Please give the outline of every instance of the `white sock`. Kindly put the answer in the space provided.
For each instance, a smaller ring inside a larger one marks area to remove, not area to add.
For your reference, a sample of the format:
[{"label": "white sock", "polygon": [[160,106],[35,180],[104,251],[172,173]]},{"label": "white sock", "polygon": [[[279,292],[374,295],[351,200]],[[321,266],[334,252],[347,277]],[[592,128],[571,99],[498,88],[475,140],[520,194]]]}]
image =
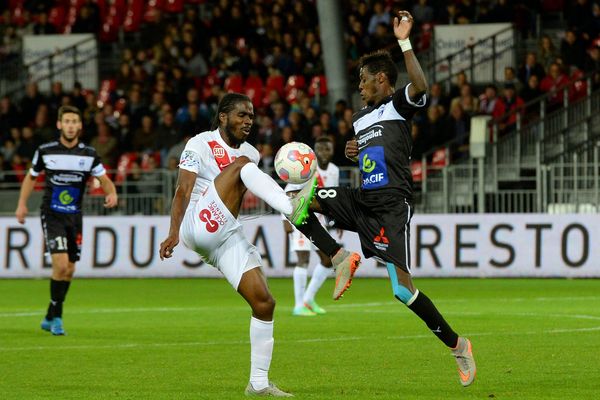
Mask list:
[{"label": "white sock", "polygon": [[264,321],[251,317],[250,326],[251,361],[250,382],[255,390],[260,390],[265,388],[269,385],[268,373],[272,356],[274,342],[273,335],[273,321]]},{"label": "white sock", "polygon": [[307,281],[307,269],[302,267],[295,267],[293,272],[294,290],[295,303],[295,307],[303,306],[304,302],[303,300],[305,293]]},{"label": "white sock", "polygon": [[331,272],[332,268],[326,268],[320,263],[316,265],[316,266],[313,272],[312,277],[304,295],[303,303],[309,303],[314,300],[316,294],[323,284],[324,282],[329,276]]},{"label": "white sock", "polygon": [[240,178],[249,191],[263,200],[273,208],[281,213],[287,215],[291,214],[293,210],[290,198],[286,195],[284,191],[271,177],[260,170],[256,164],[249,162],[242,167],[240,171]]}]

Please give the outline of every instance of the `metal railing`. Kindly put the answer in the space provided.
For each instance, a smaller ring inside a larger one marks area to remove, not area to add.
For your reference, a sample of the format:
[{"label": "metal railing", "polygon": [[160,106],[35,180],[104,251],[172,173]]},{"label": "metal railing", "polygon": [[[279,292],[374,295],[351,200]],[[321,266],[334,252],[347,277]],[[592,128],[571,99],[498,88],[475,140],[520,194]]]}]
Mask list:
[{"label": "metal railing", "polygon": [[[50,87],[51,82],[60,81],[67,86],[72,86],[68,82],[72,83],[86,79],[97,78],[97,70],[98,54],[97,49],[91,52],[85,47],[96,40],[93,35],[70,46],[61,49],[57,49],[52,53],[37,59],[25,65],[23,59],[23,52],[20,52],[18,57],[0,65],[2,72],[0,80],[0,96],[8,95],[13,98],[21,97],[28,83],[35,82],[40,86]],[[40,76],[35,71],[49,71]],[[90,88],[96,90],[98,86],[97,82]]]}]

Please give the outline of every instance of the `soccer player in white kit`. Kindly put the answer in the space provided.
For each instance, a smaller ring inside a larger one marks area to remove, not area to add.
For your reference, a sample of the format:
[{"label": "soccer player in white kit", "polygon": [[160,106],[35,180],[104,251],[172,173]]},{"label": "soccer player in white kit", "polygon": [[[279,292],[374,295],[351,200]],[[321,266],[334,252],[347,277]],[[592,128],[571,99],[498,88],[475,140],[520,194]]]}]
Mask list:
[{"label": "soccer player in white kit", "polygon": [[275,303],[261,269],[261,258],[256,248],[247,240],[237,219],[244,193],[248,189],[284,215],[295,225],[301,224],[307,215],[307,208],[311,201],[316,187],[316,179],[312,179],[294,198],[289,198],[274,180],[258,169],[259,153],[253,146],[245,142],[253,123],[254,113],[250,99],[243,94],[229,93],[219,102],[215,124],[218,128],[197,135],[188,141],[180,159],[178,183],[173,200],[169,236],[160,244],[160,259],[171,257],[180,237],[185,246],[197,252],[205,261],[221,271],[228,281],[249,304],[252,310],[250,325],[251,365],[250,379],[246,389],[246,395],[288,397],[292,395],[279,389],[269,380],[268,375],[273,349],[273,316]]},{"label": "soccer player in white kit", "polygon": [[[311,241],[286,220],[283,221],[286,233],[291,234],[290,241],[290,249],[296,252],[297,262],[293,274],[295,305],[292,314],[296,316],[313,316],[327,312],[315,302],[315,295],[330,274],[332,265],[331,258],[317,248],[317,253],[320,259],[319,263],[314,268],[310,282],[307,288],[307,270],[311,250],[316,249]],[[332,139],[326,135],[317,139],[315,145],[315,152],[317,160],[317,183],[319,188],[328,187],[334,187],[339,185],[339,168],[334,164],[330,162],[333,156],[334,149]],[[287,184],[284,190],[289,193],[302,189],[306,184]],[[323,225],[327,228],[327,219],[319,213],[318,218]],[[341,238],[342,230],[338,230],[338,237]]]}]

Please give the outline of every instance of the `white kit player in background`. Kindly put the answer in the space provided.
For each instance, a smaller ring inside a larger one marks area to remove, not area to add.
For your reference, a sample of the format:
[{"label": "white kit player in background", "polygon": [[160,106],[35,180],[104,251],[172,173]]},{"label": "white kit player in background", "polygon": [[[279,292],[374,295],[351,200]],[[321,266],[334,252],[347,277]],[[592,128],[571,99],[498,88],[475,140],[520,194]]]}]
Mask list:
[{"label": "white kit player in background", "polygon": [[[320,260],[314,268],[310,282],[307,288],[307,271],[311,250],[316,249],[309,239],[284,219],[284,230],[290,235],[290,250],[296,251],[297,262],[293,272],[295,306],[292,314],[296,316],[313,316],[327,312],[315,302],[315,296],[326,279],[330,276],[332,264],[329,256],[317,249]],[[332,140],[325,136],[318,139],[315,144],[315,152],[317,160],[317,180],[318,188],[325,188],[339,185],[339,168],[334,164],[330,162],[333,156],[334,149]],[[307,184],[286,184],[285,193],[291,193],[301,189]],[[318,217],[322,225],[327,228],[327,222],[325,217],[319,213]],[[342,237],[342,230],[338,230],[338,238]]]},{"label": "white kit player in background", "polygon": [[227,93],[219,103],[213,130],[201,133],[189,140],[180,158],[179,175],[175,194],[173,199],[169,235],[160,245],[160,259],[171,257],[180,237],[185,246],[195,251],[209,264],[221,271],[230,284],[250,305],[252,312],[250,324],[251,366],[250,379],[245,391],[247,395],[288,397],[292,395],[277,388],[268,378],[274,343],[273,334],[273,317],[275,302],[268,288],[265,277],[261,269],[262,261],[257,249],[247,240],[237,219],[246,188],[278,211],[286,215],[294,225],[302,224],[308,215],[307,209],[314,195],[316,179],[309,180],[309,184],[293,198],[289,198],[274,180],[258,168],[259,151],[245,141],[250,133],[254,117],[253,105],[248,97],[237,93]]}]

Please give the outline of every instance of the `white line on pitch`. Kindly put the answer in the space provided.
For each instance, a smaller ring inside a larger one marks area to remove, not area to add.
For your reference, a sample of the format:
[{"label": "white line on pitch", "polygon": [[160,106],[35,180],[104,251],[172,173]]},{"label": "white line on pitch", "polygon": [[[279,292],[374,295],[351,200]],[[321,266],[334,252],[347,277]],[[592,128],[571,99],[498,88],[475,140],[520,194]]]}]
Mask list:
[{"label": "white line on pitch", "polygon": [[[20,351],[73,350],[106,349],[126,349],[172,347],[211,346],[247,345],[250,341],[215,341],[193,342],[155,343],[129,343],[105,345],[83,345],[61,346],[40,346],[0,348],[0,352]],[[600,326],[594,327],[566,329],[555,329],[538,331],[516,332],[490,332],[468,333],[465,335],[470,337],[487,336],[504,336],[527,335],[554,334],[597,331],[600,331]],[[278,338],[277,343],[310,343],[331,342],[350,341],[373,340],[375,336],[348,336],[344,337],[320,338],[289,340]],[[431,334],[419,334],[421,335],[398,336],[387,336],[386,339],[391,340],[399,340],[431,338]]]}]

